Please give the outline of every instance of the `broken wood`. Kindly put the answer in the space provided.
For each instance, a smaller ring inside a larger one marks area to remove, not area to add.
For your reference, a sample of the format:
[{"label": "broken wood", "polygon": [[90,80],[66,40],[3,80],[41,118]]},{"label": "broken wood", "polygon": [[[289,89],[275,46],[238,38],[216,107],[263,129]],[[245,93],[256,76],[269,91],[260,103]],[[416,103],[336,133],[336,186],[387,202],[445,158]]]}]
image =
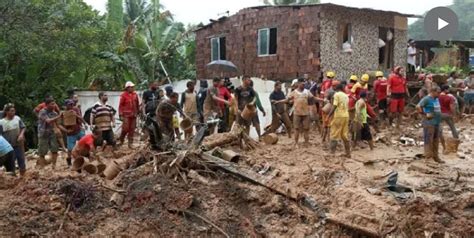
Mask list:
[{"label": "broken wood", "polygon": [[362,227],[356,224],[354,224],[350,222],[344,221],[340,219],[334,215],[330,213],[326,214],[326,221],[330,222],[334,224],[339,225],[343,227],[354,231],[360,234],[371,237],[380,237],[380,234],[376,231],[372,229],[364,227]]},{"label": "broken wood", "polygon": [[230,236],[221,228],[214,223],[200,215],[186,210],[184,210],[183,213],[194,216],[205,222],[213,227],[217,230],[223,235],[227,238],[230,238]]},{"label": "broken wood", "polygon": [[226,171],[243,178],[249,181],[269,189],[292,200],[297,201],[298,199],[298,193],[288,188],[284,188],[279,184],[272,183],[272,181],[268,181],[265,177],[248,169],[242,168],[232,163],[214,156],[206,152],[201,154],[201,157],[205,160]]}]

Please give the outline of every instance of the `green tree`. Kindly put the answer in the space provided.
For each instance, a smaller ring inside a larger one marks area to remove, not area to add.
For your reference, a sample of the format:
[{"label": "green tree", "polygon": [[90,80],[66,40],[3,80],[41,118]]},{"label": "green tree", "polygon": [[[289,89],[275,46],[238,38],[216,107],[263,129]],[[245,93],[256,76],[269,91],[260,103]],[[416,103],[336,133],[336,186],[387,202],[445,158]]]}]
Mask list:
[{"label": "green tree", "polygon": [[117,38],[121,36],[122,36],[123,32],[122,33],[124,26],[124,15],[123,0],[108,0],[107,5],[107,26],[108,30],[112,32]]},{"label": "green tree", "polygon": [[[80,88],[85,88],[96,78],[104,76],[104,70],[108,62],[96,57],[96,53],[109,49],[107,43],[111,39],[106,28],[105,19],[89,6],[81,1],[75,0],[64,1],[48,0],[2,0],[0,4],[0,52],[0,107],[9,102],[15,103],[19,114],[26,119],[30,134],[35,124],[35,117],[32,113],[32,108],[42,100],[47,93],[56,97],[59,104],[65,98],[67,90],[75,87]],[[31,133],[28,138],[34,138]]]},{"label": "green tree", "polygon": [[125,11],[127,22],[127,27],[120,46],[116,52],[102,52],[101,57],[108,59],[112,62],[111,70],[118,73],[116,76],[115,81],[119,84],[125,81],[133,81],[143,86],[154,80],[163,79],[165,75],[161,65],[161,61],[172,78],[179,78],[187,76],[193,76],[194,73],[189,73],[192,69],[194,72],[194,59],[191,60],[186,57],[194,57],[189,51],[194,50],[193,45],[192,31],[186,29],[183,24],[173,21],[170,11],[162,11],[163,7],[158,0],[147,1],[137,0],[126,0],[126,7]]},{"label": "green tree", "polygon": [[316,4],[320,3],[320,0],[263,0],[263,3],[267,5],[297,5],[312,4]]},{"label": "green tree", "polygon": [[[459,29],[457,34],[452,38],[458,40],[469,40],[474,38],[474,0],[454,0],[453,4],[447,7],[452,9],[457,15],[459,19]],[[410,25],[409,30],[409,37],[413,39],[420,40],[428,39],[424,29],[424,19],[420,19]]]}]

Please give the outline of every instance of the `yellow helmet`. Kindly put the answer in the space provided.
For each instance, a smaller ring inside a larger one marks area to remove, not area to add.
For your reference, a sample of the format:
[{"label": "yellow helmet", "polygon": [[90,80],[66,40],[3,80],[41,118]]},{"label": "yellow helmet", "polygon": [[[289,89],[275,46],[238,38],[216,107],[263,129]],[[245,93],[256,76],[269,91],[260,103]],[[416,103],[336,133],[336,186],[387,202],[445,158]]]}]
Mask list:
[{"label": "yellow helmet", "polygon": [[350,77],[350,81],[357,81],[358,80],[358,76],[356,75],[351,75]]},{"label": "yellow helmet", "polygon": [[334,78],[335,77],[335,73],[332,71],[328,71],[326,76],[329,78]]},{"label": "yellow helmet", "polygon": [[364,76],[363,74],[361,78],[362,82],[368,82],[370,77],[368,74],[364,74]]},{"label": "yellow helmet", "polygon": [[375,76],[378,77],[384,77],[384,73],[381,71],[377,71]]}]

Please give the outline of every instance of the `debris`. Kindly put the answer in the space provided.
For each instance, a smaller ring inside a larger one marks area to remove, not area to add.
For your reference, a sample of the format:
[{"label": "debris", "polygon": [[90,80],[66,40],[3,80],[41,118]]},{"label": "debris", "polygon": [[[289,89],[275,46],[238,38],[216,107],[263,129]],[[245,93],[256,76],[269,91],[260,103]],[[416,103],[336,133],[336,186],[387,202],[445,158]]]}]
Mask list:
[{"label": "debris", "polygon": [[274,133],[270,133],[272,134],[269,134],[263,137],[264,142],[268,145],[274,145],[278,143],[279,139],[278,135]]},{"label": "debris", "polygon": [[116,192],[111,196],[110,201],[111,203],[116,205],[117,206],[121,206],[123,202],[124,198],[125,197],[121,194],[117,192]]}]

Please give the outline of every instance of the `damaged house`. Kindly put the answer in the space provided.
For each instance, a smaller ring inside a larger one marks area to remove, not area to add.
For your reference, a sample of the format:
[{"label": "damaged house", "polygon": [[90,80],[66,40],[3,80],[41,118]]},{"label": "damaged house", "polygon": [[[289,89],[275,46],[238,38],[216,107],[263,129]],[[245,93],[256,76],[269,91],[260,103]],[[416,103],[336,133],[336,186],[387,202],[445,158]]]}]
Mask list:
[{"label": "damaged house", "polygon": [[[367,71],[382,70],[386,71],[396,65],[406,65],[407,53],[407,18],[415,16],[395,12],[353,8],[331,4],[316,4],[312,5],[266,6],[246,8],[229,17],[224,17],[200,28],[196,32],[197,51],[196,55],[197,75],[199,79],[207,79],[217,76],[222,76],[206,70],[206,65],[215,60],[228,60],[233,62],[240,70],[239,74],[249,75],[253,77],[263,77],[274,80],[290,80],[307,73],[321,77],[323,72],[330,70],[335,71],[339,79],[347,79],[353,73],[361,74]],[[231,77],[237,75],[224,75]]]}]

